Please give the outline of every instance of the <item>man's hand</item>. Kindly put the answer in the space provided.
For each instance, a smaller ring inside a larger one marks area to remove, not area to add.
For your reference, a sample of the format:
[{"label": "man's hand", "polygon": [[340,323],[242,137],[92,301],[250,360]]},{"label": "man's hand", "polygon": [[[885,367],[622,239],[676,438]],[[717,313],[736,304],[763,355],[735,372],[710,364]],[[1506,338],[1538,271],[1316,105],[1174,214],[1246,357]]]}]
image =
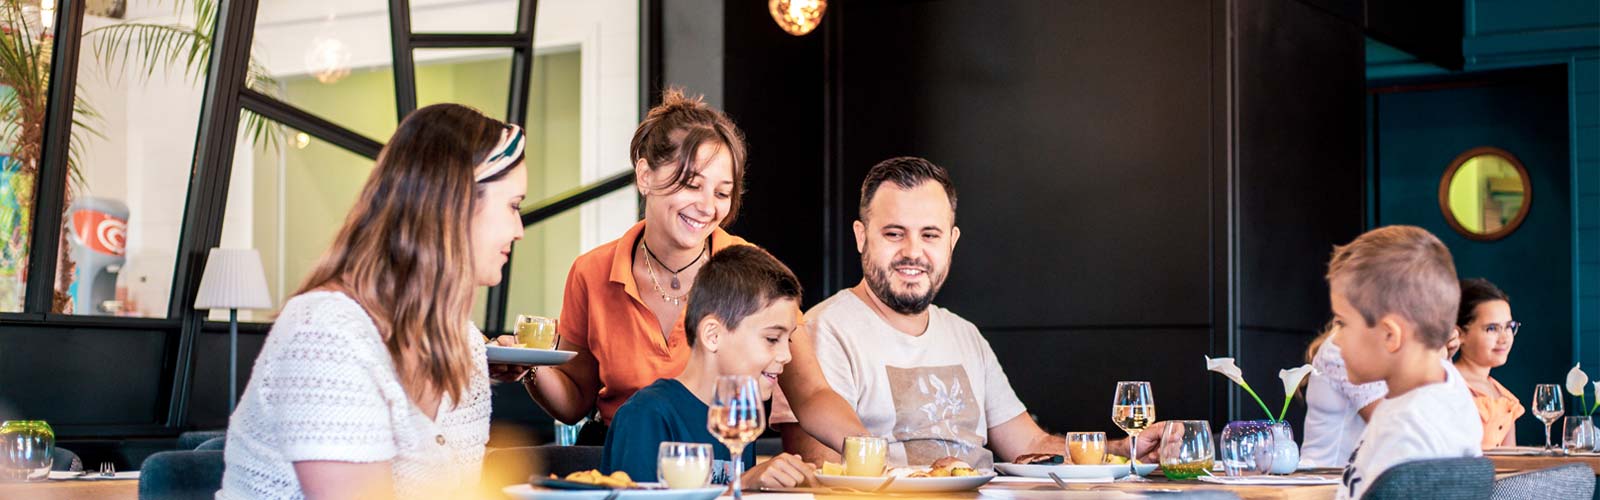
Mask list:
[{"label": "man's hand", "polygon": [[[529,369],[529,367],[518,365],[496,364],[490,363],[488,367],[489,374],[492,379],[502,382],[513,382],[519,380]],[[517,345],[517,338],[513,335],[501,335],[493,340],[494,345],[510,347]]]},{"label": "man's hand", "polygon": [[[1155,463],[1159,462],[1158,450],[1161,443],[1161,437],[1170,422],[1155,422],[1140,433],[1137,441],[1138,451],[1138,461],[1145,463]],[[1129,457],[1128,451],[1129,439],[1124,438],[1111,443],[1108,447],[1108,452]]]}]

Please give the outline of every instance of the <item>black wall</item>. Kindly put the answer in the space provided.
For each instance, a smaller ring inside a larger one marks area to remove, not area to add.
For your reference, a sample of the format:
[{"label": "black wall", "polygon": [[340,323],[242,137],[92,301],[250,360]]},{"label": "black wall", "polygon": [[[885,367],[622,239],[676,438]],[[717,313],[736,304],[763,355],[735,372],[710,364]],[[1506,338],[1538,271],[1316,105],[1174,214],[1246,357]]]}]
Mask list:
[{"label": "black wall", "polygon": [[[1205,2],[840,0],[830,4],[822,29],[801,39],[783,34],[755,2],[725,2],[727,63],[720,82],[728,110],[750,137],[752,162],[746,206],[735,232],[767,247],[801,273],[809,304],[857,281],[861,274],[851,232],[862,177],[872,164],[895,155],[922,155],[950,169],[962,197],[957,221],[964,233],[939,303],[976,323],[988,338],[1020,396],[1048,430],[1112,430],[1107,405],[1115,380],[1152,380],[1163,418],[1209,418],[1220,427],[1236,401],[1225,383],[1204,371],[1203,355],[1237,355],[1257,387],[1275,387],[1277,369],[1300,364],[1305,343],[1328,316],[1322,272],[1331,246],[1355,237],[1362,225],[1363,49],[1359,21],[1294,0],[1245,0]],[[809,73],[796,67],[819,63],[822,94]],[[1252,401],[1236,415],[1260,418]],[[1276,412],[1282,395],[1262,394]],[[808,132],[822,110],[820,137]]]}]

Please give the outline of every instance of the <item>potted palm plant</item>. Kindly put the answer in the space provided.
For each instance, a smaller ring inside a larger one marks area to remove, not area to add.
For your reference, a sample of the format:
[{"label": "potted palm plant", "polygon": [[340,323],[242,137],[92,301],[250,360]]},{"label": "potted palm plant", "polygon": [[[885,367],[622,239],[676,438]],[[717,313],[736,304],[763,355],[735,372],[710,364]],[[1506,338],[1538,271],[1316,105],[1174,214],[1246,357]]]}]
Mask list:
[{"label": "potted palm plant", "polygon": [[[9,154],[0,155],[0,233],[6,236],[6,244],[0,248],[0,311],[20,310],[33,208],[34,183],[38,175],[54,39],[48,25],[53,18],[53,3],[41,5],[41,0],[0,0],[0,147],[9,148]],[[173,0],[173,14],[187,14],[192,23],[127,21],[90,29],[83,32],[83,44],[90,49],[95,60],[113,70],[146,79],[161,71],[179,68],[197,86],[208,65],[217,11],[215,0]],[[79,156],[89,138],[101,137],[99,115],[81,93],[74,103],[74,120],[67,164],[69,181],[62,208],[70,207],[75,193],[83,184]],[[73,283],[74,266],[62,231],[51,311],[69,314],[73,308],[67,289]],[[244,126],[256,144],[270,148],[278,146],[279,128],[263,117],[246,112]],[[252,59],[247,86],[272,95],[277,85],[260,64]]]}]

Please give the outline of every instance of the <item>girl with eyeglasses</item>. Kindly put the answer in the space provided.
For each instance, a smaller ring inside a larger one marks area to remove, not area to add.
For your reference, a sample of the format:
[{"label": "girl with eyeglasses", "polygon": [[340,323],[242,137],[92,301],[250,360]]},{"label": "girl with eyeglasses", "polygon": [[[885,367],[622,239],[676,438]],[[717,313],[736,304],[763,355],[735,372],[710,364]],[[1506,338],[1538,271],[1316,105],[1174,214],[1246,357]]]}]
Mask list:
[{"label": "girl with eyeglasses", "polygon": [[1525,409],[1511,392],[1489,375],[1490,371],[1506,363],[1520,324],[1513,319],[1508,296],[1491,282],[1481,278],[1462,280],[1460,284],[1461,294],[1456,330],[1460,340],[1459,354],[1454,363],[1471,391],[1483,424],[1483,448],[1488,449],[1500,446],[1516,446],[1514,421],[1525,413]]}]

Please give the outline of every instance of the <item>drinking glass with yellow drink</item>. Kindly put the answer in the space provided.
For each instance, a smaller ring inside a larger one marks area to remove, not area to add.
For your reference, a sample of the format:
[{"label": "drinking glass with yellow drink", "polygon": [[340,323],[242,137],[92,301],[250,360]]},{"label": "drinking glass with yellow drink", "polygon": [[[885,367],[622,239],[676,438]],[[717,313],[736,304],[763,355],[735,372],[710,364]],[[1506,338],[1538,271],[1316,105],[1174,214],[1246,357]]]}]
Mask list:
[{"label": "drinking glass with yellow drink", "polygon": [[514,332],[520,347],[547,350],[551,350],[557,348],[559,337],[556,331],[556,320],[539,316],[517,315]]},{"label": "drinking glass with yellow drink", "polygon": [[1106,452],[1106,436],[1104,432],[1069,432],[1066,436],[1066,449],[1072,463],[1080,465],[1098,465],[1104,463]]},{"label": "drinking glass with yellow drink", "polygon": [[843,457],[845,476],[863,476],[874,477],[881,476],[885,470],[887,450],[887,440],[881,437],[861,436],[850,436],[845,438],[845,445]]},{"label": "drinking glass with yellow drink", "polygon": [[1159,447],[1160,464],[1165,476],[1171,479],[1191,479],[1210,474],[1213,466],[1215,453],[1209,422],[1204,420],[1185,420],[1168,423],[1164,428]]},{"label": "drinking glass with yellow drink", "polygon": [[705,487],[709,483],[712,464],[712,445],[699,443],[664,442],[659,445],[657,479],[669,489],[692,489]]}]

